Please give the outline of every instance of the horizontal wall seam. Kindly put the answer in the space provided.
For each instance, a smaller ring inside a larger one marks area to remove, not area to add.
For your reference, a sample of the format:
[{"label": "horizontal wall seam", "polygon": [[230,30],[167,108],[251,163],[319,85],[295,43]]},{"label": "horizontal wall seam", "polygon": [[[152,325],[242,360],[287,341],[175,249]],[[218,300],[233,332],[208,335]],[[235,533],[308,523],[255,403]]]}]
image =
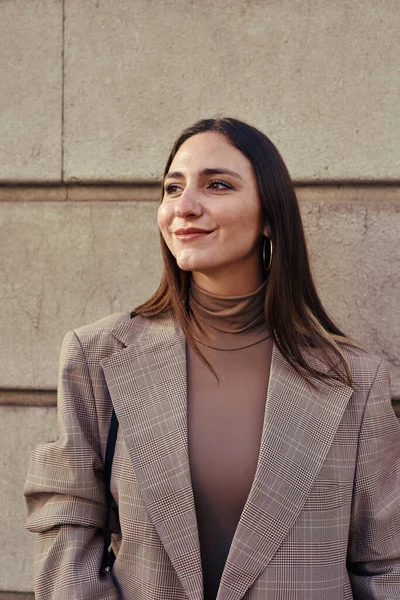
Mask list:
[{"label": "horizontal wall seam", "polygon": [[[26,406],[35,407],[47,407],[56,406],[57,402],[57,390],[32,390],[0,389],[0,406],[18,406],[22,407]],[[400,418],[400,397],[396,396],[392,398],[392,403],[396,413]]]},{"label": "horizontal wall seam", "polygon": [[[0,188],[11,187],[71,187],[76,186],[85,187],[89,186],[104,187],[145,186],[149,185],[156,186],[160,185],[161,179],[157,179],[139,178],[130,180],[125,178],[117,179],[94,179],[80,180],[77,178],[72,178],[68,181],[61,181],[56,179],[51,181],[41,180],[0,180]],[[400,186],[400,179],[306,179],[298,179],[292,178],[292,181],[295,186],[302,187],[306,186],[309,187],[321,186],[326,187],[346,186],[355,187],[396,187]]]},{"label": "horizontal wall seam", "polygon": [[156,183],[121,185],[44,185],[4,186],[0,185],[0,202],[52,202],[57,203],[93,201],[147,201],[158,202],[160,194],[160,182]]},{"label": "horizontal wall seam", "polygon": [[34,594],[30,592],[25,592],[5,591],[0,591],[0,600],[34,600]]},{"label": "horizontal wall seam", "polygon": [[57,392],[54,390],[32,390],[0,389],[0,406],[27,407],[52,407],[57,405]]},{"label": "horizontal wall seam", "polygon": [[[0,202],[52,202],[56,203],[87,202],[108,202],[112,201],[127,202],[158,202],[160,197],[161,181],[153,182],[138,182],[126,184],[66,185],[0,185]],[[334,200],[338,202],[353,201],[366,203],[370,200],[376,202],[378,194],[381,200],[393,203],[400,203],[400,182],[395,185],[379,184],[375,182],[355,184],[350,184],[342,182],[333,184],[318,182],[311,184],[294,183],[300,201],[304,199],[319,201],[324,200]]]}]

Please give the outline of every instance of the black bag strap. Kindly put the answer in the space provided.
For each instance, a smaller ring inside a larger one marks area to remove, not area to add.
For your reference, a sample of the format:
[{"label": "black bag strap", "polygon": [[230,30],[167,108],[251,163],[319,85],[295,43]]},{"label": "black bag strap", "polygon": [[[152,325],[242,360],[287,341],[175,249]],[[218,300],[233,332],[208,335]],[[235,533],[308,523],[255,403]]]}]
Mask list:
[{"label": "black bag strap", "polygon": [[111,540],[111,532],[109,523],[110,519],[110,511],[112,502],[111,485],[111,478],[112,466],[119,424],[115,411],[113,408],[110,424],[105,456],[104,469],[104,481],[106,489],[106,510],[105,531],[103,556],[101,566],[101,571],[111,571],[115,558],[114,551],[110,548]]}]

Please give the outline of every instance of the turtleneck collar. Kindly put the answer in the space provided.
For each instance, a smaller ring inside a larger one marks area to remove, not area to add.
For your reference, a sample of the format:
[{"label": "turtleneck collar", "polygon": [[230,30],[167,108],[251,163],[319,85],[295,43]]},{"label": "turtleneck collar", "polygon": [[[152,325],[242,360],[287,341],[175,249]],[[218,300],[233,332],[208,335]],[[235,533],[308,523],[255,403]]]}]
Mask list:
[{"label": "turtleneck collar", "polygon": [[206,346],[220,350],[235,350],[251,346],[268,338],[269,334],[265,319],[265,298],[266,282],[262,283],[256,290],[246,295],[225,297],[213,294],[201,288],[192,279],[189,300],[189,304],[195,328],[195,337],[197,341]]}]

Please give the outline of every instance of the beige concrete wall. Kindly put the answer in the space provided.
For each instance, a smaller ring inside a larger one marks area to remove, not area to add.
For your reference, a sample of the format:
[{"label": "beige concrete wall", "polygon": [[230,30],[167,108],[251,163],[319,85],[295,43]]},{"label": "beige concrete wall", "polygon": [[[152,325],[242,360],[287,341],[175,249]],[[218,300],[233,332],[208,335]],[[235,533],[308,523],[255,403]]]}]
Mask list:
[{"label": "beige concrete wall", "polygon": [[283,153],[295,179],[397,179],[400,111],[398,70],[400,14],[398,0],[342,0],[338,3],[327,0],[206,0],[197,3],[185,0],[93,1],[69,0],[66,4],[65,39],[65,175],[68,180],[87,180],[153,178],[158,176],[171,141],[182,126],[203,117],[220,113],[238,116],[255,124],[271,136]]},{"label": "beige concrete wall", "polygon": [[5,388],[44,389],[56,389],[58,354],[63,335],[70,329],[114,312],[129,311],[156,289],[160,271],[160,262],[156,221],[156,204],[147,202],[117,202],[37,202],[33,203],[7,202],[1,207],[0,236],[0,248],[7,259],[2,268],[2,284],[0,288],[0,302],[5,308],[2,330],[4,343],[0,347],[0,381]]},{"label": "beige concrete wall", "polygon": [[[31,448],[39,441],[55,437],[55,390],[59,347],[65,331],[115,311],[128,311],[156,288],[160,271],[156,225],[157,183],[171,142],[182,127],[203,116],[229,114],[250,121],[268,133],[283,154],[294,179],[311,185],[297,187],[316,280],[324,303],[339,325],[390,363],[393,395],[400,398],[399,264],[400,202],[400,118],[398,58],[400,51],[400,6],[397,0],[341,0],[243,0],[190,2],[186,0],[30,0],[4,0],[0,5],[0,299],[2,308],[0,358],[0,440],[3,471],[0,493],[3,508],[0,523],[9,545],[0,573],[0,599],[32,590],[31,572],[32,536],[23,531],[24,506],[21,494]],[[344,186],[349,180],[367,185]]]},{"label": "beige concrete wall", "polygon": [[29,2],[4,0],[0,5],[0,180],[5,182],[14,181],[60,181],[62,166],[62,83],[63,71],[62,60],[63,40],[62,36],[63,8],[61,0],[29,0]]},{"label": "beige concrete wall", "polygon": [[[63,335],[68,330],[114,312],[129,311],[155,291],[160,278],[161,268],[156,220],[157,201],[154,194],[154,201],[50,202],[4,202],[1,208],[0,243],[3,255],[9,255],[2,269],[3,281],[0,287],[0,301],[3,307],[2,335],[5,343],[0,346],[0,380],[5,388],[42,389],[56,389],[58,353]],[[389,361],[392,371],[394,395],[400,395],[400,304],[394,291],[399,280],[400,246],[398,242],[400,219],[400,189],[393,187],[372,189],[351,187],[327,188],[304,187],[298,190],[314,270],[321,296],[329,311],[343,329]]]},{"label": "beige concrete wall", "polygon": [[342,0],[336,3],[329,0],[245,0],[189,2],[185,0],[112,0],[65,0],[43,0],[26,3],[21,0],[7,0],[0,4],[1,81],[0,92],[2,142],[0,180],[56,180],[63,173],[67,181],[147,179],[157,177],[172,139],[183,126],[201,117],[225,112],[249,120],[269,134],[281,150],[295,179],[341,179],[397,180],[400,114],[398,69],[400,12],[397,0]]}]

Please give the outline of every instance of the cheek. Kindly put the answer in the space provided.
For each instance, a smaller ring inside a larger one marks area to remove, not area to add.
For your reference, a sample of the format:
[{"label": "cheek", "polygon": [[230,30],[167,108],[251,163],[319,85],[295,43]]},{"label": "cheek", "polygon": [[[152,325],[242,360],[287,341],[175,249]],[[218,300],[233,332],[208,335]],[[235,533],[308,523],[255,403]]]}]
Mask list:
[{"label": "cheek", "polygon": [[172,237],[169,229],[171,225],[173,216],[171,209],[168,205],[162,203],[159,207],[157,215],[157,223],[163,238],[167,246],[174,256],[172,245]]},{"label": "cheek", "polygon": [[250,240],[254,238],[257,238],[262,235],[263,227],[261,212],[258,205],[252,205],[248,206],[234,207],[237,209],[229,215],[226,216],[226,222],[230,229],[243,236],[246,240]]},{"label": "cheek", "polygon": [[168,228],[170,224],[171,218],[171,212],[167,204],[161,204],[158,209],[157,218],[158,225],[164,237],[168,232]]}]

